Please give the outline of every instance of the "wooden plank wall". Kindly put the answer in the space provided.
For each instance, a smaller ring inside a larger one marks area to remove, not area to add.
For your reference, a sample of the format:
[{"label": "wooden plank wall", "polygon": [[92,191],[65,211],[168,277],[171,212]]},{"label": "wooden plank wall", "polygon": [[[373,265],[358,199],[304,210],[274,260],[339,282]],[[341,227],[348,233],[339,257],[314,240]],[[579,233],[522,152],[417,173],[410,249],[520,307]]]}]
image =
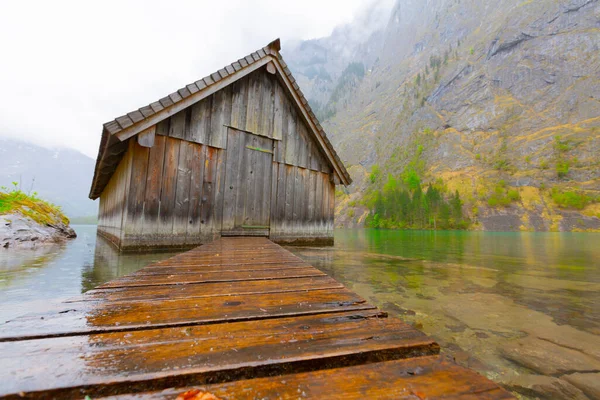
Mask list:
[{"label": "wooden plank wall", "polygon": [[[110,235],[119,234],[122,248],[163,247],[184,247],[205,243],[219,236],[222,224],[225,168],[228,127],[273,139],[273,172],[271,182],[265,186],[265,196],[271,196],[270,237],[277,241],[289,241],[332,238],[334,186],[331,182],[332,169],[296,106],[276,76],[260,69],[156,125],[155,141],[151,148],[140,146],[136,140],[130,140],[128,151],[101,197],[101,219],[103,230]],[[114,207],[122,204],[118,199],[126,202],[122,232]],[[131,186],[123,185],[126,174]],[[130,195],[125,199],[123,191]]]},{"label": "wooden plank wall", "polygon": [[[214,205],[222,203],[222,191],[224,150],[158,134],[152,148],[141,147],[134,139],[130,141],[128,152],[131,156],[131,184],[127,201],[127,213],[123,219],[123,231],[121,245],[123,249],[137,249],[147,247],[186,247],[211,241],[219,237],[221,225],[220,209]],[[171,121],[165,120],[157,125],[157,132],[164,133],[170,129]]]},{"label": "wooden plank wall", "polygon": [[223,149],[227,147],[227,127],[274,139],[274,161],[327,173],[333,172],[330,165],[320,150],[316,140],[312,138],[306,123],[296,110],[296,107],[276,77],[261,69],[252,73],[229,86],[171,117],[171,127],[165,131],[157,129],[157,135],[163,135]]},{"label": "wooden plank wall", "polygon": [[300,242],[314,242],[326,244],[331,242],[333,237],[334,207],[334,198],[335,186],[331,183],[329,174],[279,163],[273,163],[273,179],[272,190],[276,190],[272,201],[271,214],[270,239],[277,242],[289,243]]},{"label": "wooden plank wall", "polygon": [[123,217],[126,212],[126,204],[131,175],[132,154],[127,152],[120,162],[100,198],[98,228],[98,232],[112,242],[119,246],[121,245],[122,235],[122,223]]},{"label": "wooden plank wall", "polygon": [[[157,130],[157,135],[166,135],[194,142],[227,149],[227,127],[273,139],[273,169],[271,191],[270,239],[281,242],[312,241],[329,242],[333,236],[333,215],[335,186],[329,181],[333,171],[292,100],[276,77],[261,69],[236,82],[229,87],[170,117],[176,126],[166,130]],[[285,209],[287,203],[287,214],[276,207]],[[230,166],[239,166],[234,161]],[[235,217],[229,216],[228,221]]]},{"label": "wooden plank wall", "polygon": [[271,198],[272,149],[273,145],[271,139],[231,128],[229,127],[226,169],[225,191],[222,229],[223,235],[256,236],[269,236],[269,226]]}]

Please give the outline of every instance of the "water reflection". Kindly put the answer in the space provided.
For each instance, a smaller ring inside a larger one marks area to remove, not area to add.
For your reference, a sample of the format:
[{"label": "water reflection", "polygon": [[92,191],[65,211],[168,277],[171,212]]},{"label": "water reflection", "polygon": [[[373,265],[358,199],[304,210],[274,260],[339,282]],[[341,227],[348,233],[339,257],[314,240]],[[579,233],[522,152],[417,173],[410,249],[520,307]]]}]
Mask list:
[{"label": "water reflection", "polygon": [[128,253],[123,254],[118,252],[114,245],[101,236],[96,236],[96,243],[93,264],[85,265],[82,272],[82,292],[88,291],[101,284],[134,272],[149,264],[171,257],[182,251],[172,252]]},{"label": "water reflection", "polygon": [[96,226],[73,226],[79,237],[62,245],[39,248],[35,250],[11,251],[0,251],[0,323],[24,314],[49,310],[62,301],[75,296],[105,282],[135,271],[150,263],[170,257],[175,253],[130,254],[120,255],[112,245],[102,238],[96,235]]},{"label": "water reflection", "polygon": [[600,235],[578,233],[522,233],[379,231],[336,230],[336,243],[334,248],[289,248],[294,252],[383,309],[403,319],[436,338],[447,352],[451,354],[463,365],[474,368],[510,388],[521,392],[541,379],[568,379],[567,373],[597,371],[600,362]]}]

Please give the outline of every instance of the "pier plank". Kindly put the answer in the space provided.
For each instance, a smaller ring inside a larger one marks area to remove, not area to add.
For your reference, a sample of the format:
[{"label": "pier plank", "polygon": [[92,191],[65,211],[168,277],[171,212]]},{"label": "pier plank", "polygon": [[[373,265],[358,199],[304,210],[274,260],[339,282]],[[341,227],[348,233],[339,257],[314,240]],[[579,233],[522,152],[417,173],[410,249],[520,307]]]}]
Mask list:
[{"label": "pier plank", "polygon": [[167,266],[169,265],[152,265],[147,267],[132,274],[133,275],[158,275],[183,274],[203,272],[243,271],[255,271],[264,270],[283,269],[306,268],[311,266],[304,262],[294,262],[253,263],[231,264],[218,264],[204,265],[190,264]]},{"label": "pier plank", "polygon": [[174,388],[158,391],[108,397],[103,400],[131,400],[143,398],[149,400],[172,400],[180,394],[195,389],[210,393],[222,399],[248,400],[253,399],[283,399],[314,398],[341,399],[345,400],[358,399],[404,399],[409,400],[443,398],[443,399],[466,400],[476,399],[487,400],[509,399],[513,398],[510,394],[482,376],[451,363],[438,356],[427,356],[406,360],[395,360],[348,367],[316,371],[280,376],[243,380],[220,384],[180,388]]},{"label": "pier plank", "polygon": [[99,301],[104,302],[127,301],[154,301],[168,299],[182,299],[250,294],[291,292],[300,291],[327,290],[344,288],[341,284],[327,276],[291,279],[277,279],[262,281],[223,282],[215,283],[191,284],[174,287],[168,286],[157,287],[113,288],[92,290],[77,298],[66,301],[70,303],[84,301]]},{"label": "pier plank", "polygon": [[30,338],[82,335],[90,333],[146,329],[155,327],[211,324],[299,315],[305,315],[376,308],[367,304],[361,297],[346,289],[336,289],[329,291],[274,293],[232,296],[166,300],[140,303],[136,302],[113,302],[108,304],[80,303],[65,303],[63,309],[48,313],[30,314],[7,322],[0,326],[0,341],[19,340]]},{"label": "pier plank", "polygon": [[[27,341],[0,343],[0,367],[11,374],[14,379],[1,389],[0,395],[24,392],[47,391],[57,395],[65,395],[73,388],[83,388],[86,394],[97,395],[113,391],[130,390],[138,383],[148,386],[169,384],[172,379],[197,383],[262,376],[305,368],[336,367],[369,361],[388,360],[424,354],[436,354],[439,348],[433,340],[398,320],[386,318],[377,318],[376,312],[365,315],[346,314],[342,316],[331,315],[244,322],[232,324],[111,333],[72,338],[56,338]],[[43,376],[35,373],[39,365],[60,365],[61,368],[43,370]]]},{"label": "pier plank", "polygon": [[325,274],[313,267],[306,268],[276,269],[245,271],[241,270],[235,271],[202,272],[198,273],[164,275],[140,275],[130,276],[114,280],[104,285],[99,286],[99,288],[132,287],[145,286],[180,285],[180,284],[193,283],[224,282],[236,281],[263,280],[289,278],[296,278],[318,276],[325,276]]}]

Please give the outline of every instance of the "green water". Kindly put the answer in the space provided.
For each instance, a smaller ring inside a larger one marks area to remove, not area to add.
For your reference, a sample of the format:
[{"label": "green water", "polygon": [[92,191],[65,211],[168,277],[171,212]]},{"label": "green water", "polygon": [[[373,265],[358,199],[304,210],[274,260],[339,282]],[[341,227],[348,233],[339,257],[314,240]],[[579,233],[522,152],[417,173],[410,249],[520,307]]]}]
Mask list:
[{"label": "green water", "polygon": [[[445,353],[461,364],[475,369],[511,389],[523,392],[520,388],[542,378],[557,377],[561,379],[574,372],[600,372],[600,234],[572,233],[521,233],[337,230],[334,248],[288,248],[376,305],[433,336],[441,345]],[[156,253],[145,255],[120,255],[108,244],[96,236],[95,226],[75,226],[79,238],[64,245],[42,251],[0,252],[0,323],[31,311],[40,312],[56,303],[77,295],[102,283],[132,272],[152,262],[169,257],[174,253]]]},{"label": "green water", "polygon": [[381,308],[415,326],[437,339],[444,351],[462,365],[473,368],[510,388],[531,384],[540,376],[561,378],[576,371],[600,371],[600,235],[583,233],[523,233],[337,230],[334,248],[288,248]]}]

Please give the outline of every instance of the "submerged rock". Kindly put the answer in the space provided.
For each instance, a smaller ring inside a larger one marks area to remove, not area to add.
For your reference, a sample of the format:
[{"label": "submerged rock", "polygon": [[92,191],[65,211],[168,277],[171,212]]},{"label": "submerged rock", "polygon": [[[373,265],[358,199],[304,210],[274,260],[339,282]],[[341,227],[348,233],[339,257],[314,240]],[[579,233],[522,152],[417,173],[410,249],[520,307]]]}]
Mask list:
[{"label": "submerged rock", "polygon": [[547,341],[534,338],[527,338],[506,344],[501,351],[504,357],[516,363],[536,372],[547,375],[554,375],[575,372],[596,371],[600,370],[600,361],[582,352],[557,345]]},{"label": "submerged rock", "polygon": [[56,222],[48,224],[41,224],[25,216],[18,214],[10,214],[6,215],[0,215],[0,248],[4,249],[23,248],[33,248],[49,244],[59,243],[68,239],[77,237],[75,231],[69,226],[63,222]]},{"label": "submerged rock", "polygon": [[583,392],[568,382],[559,378],[546,376],[525,374],[513,378],[504,382],[504,386],[515,392],[528,396],[541,399],[574,400],[585,400],[589,399]]},{"label": "submerged rock", "polygon": [[561,377],[584,392],[588,396],[593,399],[600,399],[600,373],[575,373],[570,375],[566,375]]}]

